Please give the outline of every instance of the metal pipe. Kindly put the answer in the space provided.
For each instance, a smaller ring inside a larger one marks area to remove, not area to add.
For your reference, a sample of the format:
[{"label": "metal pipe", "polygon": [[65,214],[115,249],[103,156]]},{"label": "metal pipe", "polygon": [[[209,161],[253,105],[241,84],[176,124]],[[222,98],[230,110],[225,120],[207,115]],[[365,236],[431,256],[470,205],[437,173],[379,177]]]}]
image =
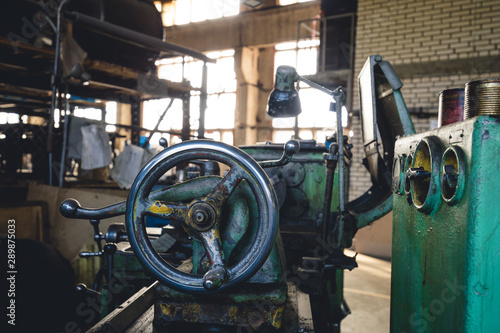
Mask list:
[{"label": "metal pipe", "polygon": [[206,61],[205,63],[204,61],[202,76],[202,80],[200,100],[200,112],[199,119],[198,138],[204,138],[205,136],[205,116],[207,105],[207,97],[208,99],[207,88],[208,70]]},{"label": "metal pipe", "polygon": [[[64,181],[64,170],[66,155],[66,151],[68,139],[68,118],[69,118],[67,113],[65,109],[63,128],[63,138],[62,149],[60,166],[59,175],[59,187],[63,187]],[[67,100],[65,96],[66,102],[67,104]]]},{"label": "metal pipe", "polygon": [[344,229],[343,213],[345,209],[345,205],[344,201],[345,197],[344,180],[344,144],[342,122],[342,109],[343,103],[345,99],[345,93],[340,86],[333,95],[333,97],[336,103],[337,131],[338,155],[338,163],[339,169],[338,173],[339,181],[338,180],[339,188],[339,207],[337,244],[338,248],[341,248]]},{"label": "metal pipe", "polygon": [[51,102],[50,119],[48,128],[47,145],[47,150],[49,154],[49,185],[52,185],[53,181],[52,168],[53,156],[52,152],[53,146],[53,137],[54,115],[56,107],[56,99],[60,82],[60,59],[61,37],[62,26],[63,16],[63,7],[71,0],[63,0],[58,7],[57,18],[56,42],[55,47],[55,51],[54,68],[52,80],[52,91]]},{"label": "metal pipe", "polygon": [[187,55],[205,62],[215,62],[215,60],[208,57],[201,53],[191,49],[174,44],[162,41],[161,39],[113,24],[103,21],[93,17],[76,12],[67,12],[66,17],[76,23],[90,28],[96,32],[122,41],[133,45],[158,51],[170,52],[174,52],[180,55]]},{"label": "metal pipe", "polygon": [[339,93],[340,87],[334,90],[333,91],[325,87],[324,87],[317,83],[301,76],[300,77],[299,75],[298,80],[302,81],[311,86],[315,88],[332,96]]},{"label": "metal pipe", "polygon": [[163,120],[166,114],[171,107],[173,103],[174,99],[172,98],[171,98],[169,103],[165,110],[164,110],[157,123],[155,127],[150,133],[148,137],[144,143],[142,144],[142,148],[144,148],[148,145],[153,134],[157,132],[160,124]]},{"label": "metal pipe", "polygon": [[329,154],[325,154],[326,160],[326,164],[327,172],[325,190],[325,194],[323,206],[322,234],[322,238],[325,244],[329,244],[328,240],[330,221],[331,204],[333,193],[333,188],[335,172],[335,167],[336,169],[338,159],[337,158],[338,145],[334,142],[335,143],[331,143],[329,150]]}]

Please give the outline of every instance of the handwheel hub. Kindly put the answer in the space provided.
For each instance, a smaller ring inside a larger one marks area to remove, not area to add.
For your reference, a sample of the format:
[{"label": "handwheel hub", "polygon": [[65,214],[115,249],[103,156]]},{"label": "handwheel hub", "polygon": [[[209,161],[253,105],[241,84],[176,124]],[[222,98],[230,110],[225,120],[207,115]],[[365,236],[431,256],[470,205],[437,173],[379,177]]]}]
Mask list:
[{"label": "handwheel hub", "polygon": [[192,204],[188,211],[187,219],[187,223],[193,230],[198,231],[206,231],[214,227],[217,221],[217,213],[215,209],[209,204],[205,202],[197,202]]}]

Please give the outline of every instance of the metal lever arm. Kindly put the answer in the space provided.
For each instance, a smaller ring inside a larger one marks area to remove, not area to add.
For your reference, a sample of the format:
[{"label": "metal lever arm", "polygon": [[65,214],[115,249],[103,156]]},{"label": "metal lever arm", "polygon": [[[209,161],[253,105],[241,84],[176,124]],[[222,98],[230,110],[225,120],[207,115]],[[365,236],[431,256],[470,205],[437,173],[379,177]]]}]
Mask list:
[{"label": "metal lever arm", "polygon": [[294,154],[298,152],[300,149],[300,143],[296,140],[290,140],[284,144],[284,151],[282,156],[279,160],[263,161],[257,163],[263,168],[282,166],[288,164],[291,160]]},{"label": "metal lever arm", "polygon": [[126,208],[126,202],[122,202],[109,206],[97,209],[90,209],[81,207],[80,203],[76,200],[71,198],[63,201],[60,206],[60,212],[63,216],[67,218],[82,219],[94,219],[99,220],[121,215],[125,214]]},{"label": "metal lever arm", "polygon": [[411,180],[424,180],[430,178],[431,174],[422,167],[417,167],[419,168],[410,168],[406,173],[406,177]]}]

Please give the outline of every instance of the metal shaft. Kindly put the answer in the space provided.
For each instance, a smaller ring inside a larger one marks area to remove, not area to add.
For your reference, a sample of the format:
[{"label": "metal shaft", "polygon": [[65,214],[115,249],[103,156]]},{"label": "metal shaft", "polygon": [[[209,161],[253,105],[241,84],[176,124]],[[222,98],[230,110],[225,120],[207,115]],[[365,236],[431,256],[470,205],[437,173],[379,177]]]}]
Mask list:
[{"label": "metal shaft", "polygon": [[339,87],[333,95],[333,97],[336,103],[337,129],[337,141],[339,149],[338,150],[338,160],[339,172],[338,170],[339,180],[338,182],[339,186],[339,209],[338,224],[337,247],[340,248],[341,247],[344,228],[343,214],[345,207],[344,201],[345,197],[344,172],[344,144],[342,122],[342,108],[345,97],[343,90]]}]

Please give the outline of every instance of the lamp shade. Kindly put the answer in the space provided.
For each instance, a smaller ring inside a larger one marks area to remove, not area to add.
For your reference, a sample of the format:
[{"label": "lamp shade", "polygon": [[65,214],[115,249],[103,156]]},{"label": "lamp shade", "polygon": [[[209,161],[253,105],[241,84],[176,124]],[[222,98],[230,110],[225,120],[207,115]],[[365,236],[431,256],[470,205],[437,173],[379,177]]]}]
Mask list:
[{"label": "lamp shade", "polygon": [[298,116],[302,111],[298,92],[295,88],[295,82],[299,81],[299,76],[294,68],[290,66],[279,66],[277,70],[274,89],[269,96],[267,112],[271,117],[279,118],[292,117]]}]

